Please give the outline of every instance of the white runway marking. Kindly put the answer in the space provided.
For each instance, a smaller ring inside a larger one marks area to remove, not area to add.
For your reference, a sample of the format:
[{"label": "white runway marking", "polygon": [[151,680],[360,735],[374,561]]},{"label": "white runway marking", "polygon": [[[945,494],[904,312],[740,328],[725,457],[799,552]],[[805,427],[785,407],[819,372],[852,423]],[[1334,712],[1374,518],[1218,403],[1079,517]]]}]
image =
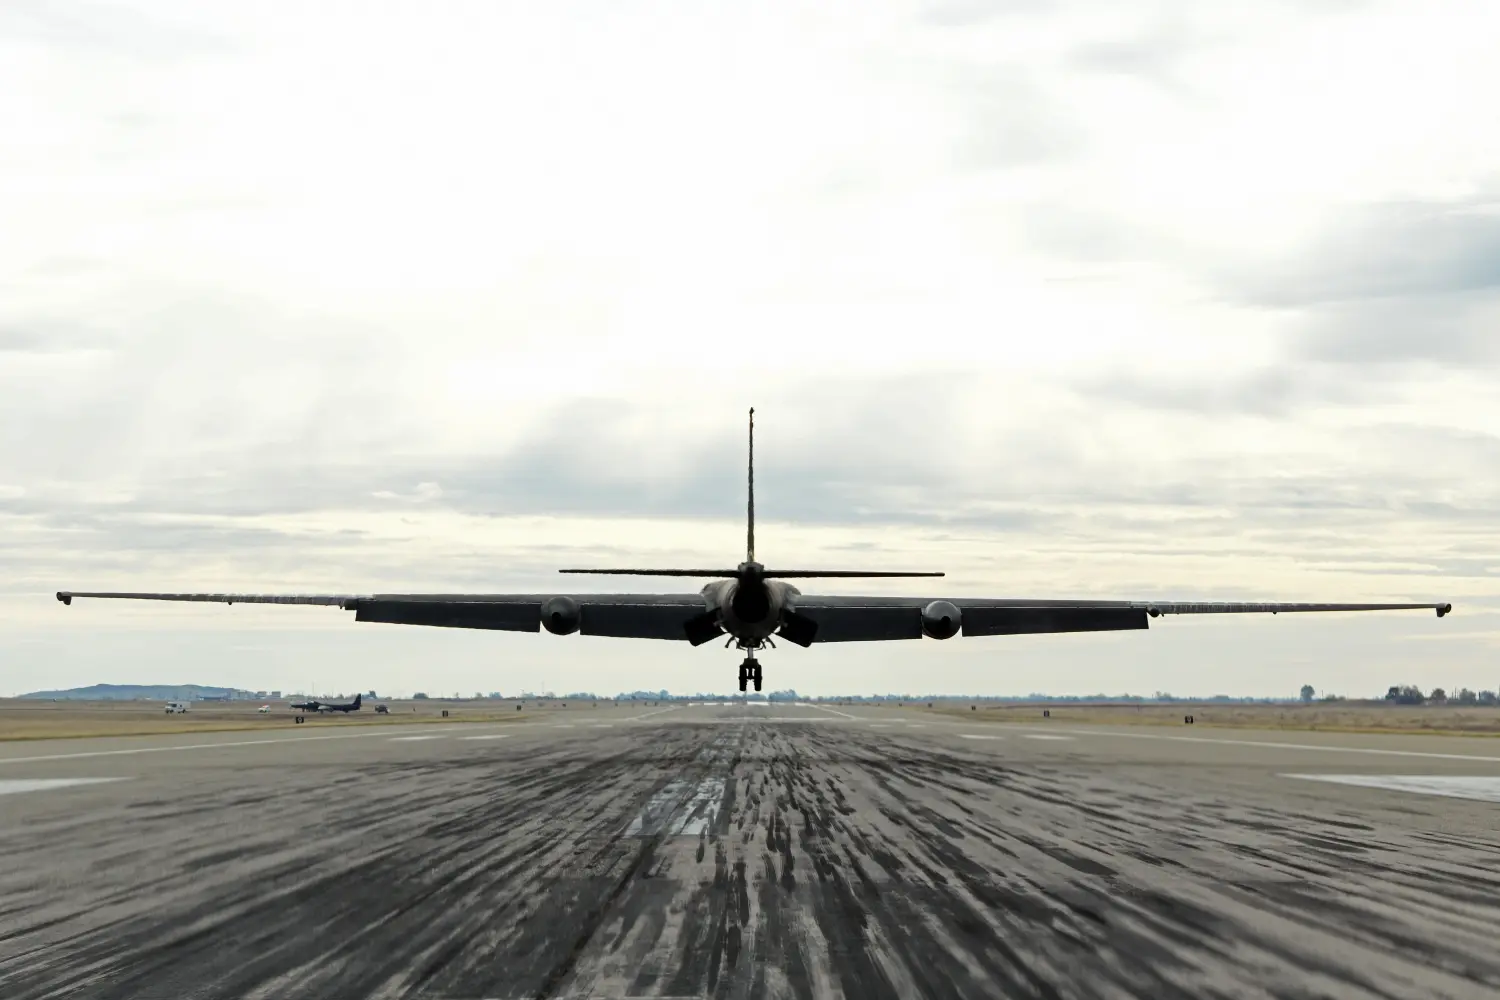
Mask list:
[{"label": "white runway marking", "polygon": [[488,735],[478,735],[461,737],[460,740],[471,741],[495,740],[509,738],[510,734],[490,734]]},{"label": "white runway marking", "polygon": [[1139,739],[1280,749],[1420,758],[1489,762],[1500,763],[1500,757],[1476,755],[1316,744],[1286,743],[1282,742],[1178,736],[1150,733],[1132,733],[1114,731],[1070,729],[1065,731],[1072,734],[1096,737],[1115,737],[1127,739]]},{"label": "white runway marking", "polygon": [[608,729],[613,728],[613,724],[593,724],[590,728],[601,729]]},{"label": "white runway marking", "polygon": [[440,735],[414,735],[408,736],[391,737],[393,742],[400,741],[423,741],[441,739],[446,737]]},{"label": "white runway marking", "polygon": [[251,746],[281,744],[293,745],[305,742],[347,739],[386,737],[390,735],[389,730],[382,727],[378,730],[355,733],[344,733],[313,736],[231,741],[212,743],[146,747],[53,754],[22,757],[0,757],[0,765],[101,757],[173,752],[180,752]]},{"label": "white runway marking", "polygon": [[116,778],[58,778],[56,779],[0,779],[0,795],[22,793],[109,782],[124,779]]},{"label": "white runway marking", "polygon": [[839,717],[853,720],[858,718],[856,716],[834,709],[819,705],[808,705],[805,707],[810,707],[815,708],[821,711],[827,712]]},{"label": "white runway marking", "polygon": [[718,804],[723,798],[726,780],[721,777],[709,777],[692,784],[679,780],[670,782],[653,796],[642,811],[632,820],[624,835],[629,837],[665,835],[699,836],[714,819]]},{"label": "white runway marking", "polygon": [[670,827],[670,832],[676,835],[697,836],[704,832],[715,818],[717,807],[724,795],[725,779],[716,777],[702,780],[693,791],[693,795],[678,812],[680,818]]},{"label": "white runway marking", "polygon": [[847,720],[833,718],[802,716],[739,716],[731,717],[725,716],[712,718],[683,720],[683,725],[716,725],[743,722],[770,723],[787,722],[809,724],[831,724],[842,723]]},{"label": "white runway marking", "polygon": [[890,728],[889,724],[883,723],[872,723],[870,728],[883,729]]},{"label": "white runway marking", "polygon": [[1003,736],[988,734],[959,734],[961,738],[975,740],[1000,740],[1005,738]]},{"label": "white runway marking", "polygon": [[922,729],[926,728],[925,725],[919,724],[908,724],[906,728],[913,729]]},{"label": "white runway marking", "polygon": [[680,706],[669,706],[669,707],[658,709],[648,712],[630,718],[624,721],[636,721],[676,710]]},{"label": "white runway marking", "polygon": [[1035,740],[1070,741],[1074,739],[1073,736],[1050,734],[1027,734],[1024,738]]},{"label": "white runway marking", "polygon": [[654,794],[637,816],[633,818],[626,831],[625,836],[652,836],[659,832],[665,824],[673,809],[685,794],[685,784],[680,781],[672,781]]},{"label": "white runway marking", "polygon": [[1343,784],[1385,790],[1495,802],[1500,802],[1500,776],[1402,775],[1387,775],[1283,774],[1288,778]]}]

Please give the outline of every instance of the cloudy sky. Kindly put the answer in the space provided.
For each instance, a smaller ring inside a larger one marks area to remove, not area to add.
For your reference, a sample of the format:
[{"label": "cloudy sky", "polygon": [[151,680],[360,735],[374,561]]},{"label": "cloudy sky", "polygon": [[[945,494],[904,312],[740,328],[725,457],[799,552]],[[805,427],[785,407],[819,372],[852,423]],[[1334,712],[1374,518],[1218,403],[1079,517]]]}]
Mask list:
[{"label": "cloudy sky", "polygon": [[[1293,693],[1300,684],[1360,695],[1397,684],[1500,686],[1500,133],[1491,123],[1500,81],[1500,17],[1488,2],[1056,2],[1013,0],[857,3],[100,3],[12,0],[0,6],[0,693],[102,682],[189,682],[322,691],[729,690],[738,657],[715,647],[362,625],[325,608],[57,604],[58,588],[328,592],[607,589],[607,582],[556,577],[559,565],[732,564],[743,550],[743,411],[757,406],[760,557],[770,565],[943,569],[935,594],[1145,599],[1452,600],[1455,613],[1161,621],[1148,633],[780,649],[765,658],[768,685],[802,691]],[[910,593],[916,581],[859,589]]]}]

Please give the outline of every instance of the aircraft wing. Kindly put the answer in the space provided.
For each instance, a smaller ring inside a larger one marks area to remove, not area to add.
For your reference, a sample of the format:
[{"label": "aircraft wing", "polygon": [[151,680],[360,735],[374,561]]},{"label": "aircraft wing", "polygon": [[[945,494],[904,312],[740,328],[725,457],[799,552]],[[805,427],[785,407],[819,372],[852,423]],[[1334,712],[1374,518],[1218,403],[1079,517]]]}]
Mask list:
[{"label": "aircraft wing", "polygon": [[814,642],[913,639],[923,637],[923,610],[939,600],[958,610],[958,629],[966,636],[1108,631],[1148,628],[1148,618],[1166,614],[1200,614],[1342,612],[1398,610],[1435,610],[1440,618],[1452,609],[1448,603],[1347,603],[1107,601],[1020,599],[851,597],[803,595],[796,600],[797,612],[817,625]]},{"label": "aircraft wing", "polygon": [[[93,598],[237,604],[293,604],[331,606],[355,612],[355,621],[441,627],[535,632],[541,630],[544,607],[561,595],[487,594],[282,595],[250,594],[79,592],[62,591],[55,596],[67,606],[76,598]],[[704,615],[710,608],[699,594],[671,595],[649,594],[574,594],[561,597],[574,607],[564,609],[571,620],[558,624],[562,630],[611,637],[687,640],[686,622]]]},{"label": "aircraft wing", "polygon": [[[542,628],[544,612],[553,615],[561,599],[568,620],[547,622],[548,630],[601,636],[706,642],[722,633],[706,601],[700,595],[616,594],[544,595],[490,594],[293,595],[58,592],[57,599],[68,605],[77,597],[195,602],[323,605],[354,611],[356,621],[441,627],[537,632]],[[1150,618],[1165,614],[1223,614],[1435,610],[1440,618],[1452,609],[1448,603],[1321,603],[1110,601],[1025,599],[867,597],[800,595],[796,600],[797,616],[814,625],[811,642],[913,640],[924,636],[923,610],[940,600],[959,612],[952,634],[983,636],[1146,629]],[[805,636],[782,631],[789,640],[806,645]]]}]

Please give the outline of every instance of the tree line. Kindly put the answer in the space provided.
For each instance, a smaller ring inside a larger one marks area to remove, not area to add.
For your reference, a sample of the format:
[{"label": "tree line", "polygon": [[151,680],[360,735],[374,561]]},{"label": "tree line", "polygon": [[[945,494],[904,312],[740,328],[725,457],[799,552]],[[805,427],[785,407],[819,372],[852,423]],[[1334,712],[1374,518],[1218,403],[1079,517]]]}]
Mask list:
[{"label": "tree line", "polygon": [[1450,696],[1443,688],[1437,687],[1424,695],[1422,689],[1414,685],[1394,685],[1389,688],[1384,700],[1395,704],[1406,705],[1437,704],[1492,705],[1500,704],[1500,695],[1495,691],[1482,691],[1476,692],[1467,688],[1462,688]]}]

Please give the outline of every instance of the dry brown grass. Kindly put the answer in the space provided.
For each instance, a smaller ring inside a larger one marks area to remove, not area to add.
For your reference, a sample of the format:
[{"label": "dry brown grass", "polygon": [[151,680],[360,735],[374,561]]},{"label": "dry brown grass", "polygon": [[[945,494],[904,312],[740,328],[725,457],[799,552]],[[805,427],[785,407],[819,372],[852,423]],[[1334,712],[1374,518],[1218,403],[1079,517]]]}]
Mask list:
[{"label": "dry brown grass", "polygon": [[[1122,705],[1062,703],[1001,704],[978,701],[958,704],[935,702],[931,712],[968,720],[1037,723],[1043,720],[1043,710],[1050,712],[1049,722],[1066,724],[1184,726],[1184,716],[1192,715],[1195,727],[1206,726],[1245,729],[1495,736],[1500,736],[1500,707],[1462,706],[1395,706],[1373,701],[1276,705],[1208,703]],[[925,702],[914,704],[928,712]]]},{"label": "dry brown grass", "polygon": [[187,713],[166,715],[164,701],[46,701],[0,699],[0,740],[103,737],[204,732],[272,730],[296,727],[397,726],[414,724],[521,723],[556,713],[609,713],[626,711],[626,706],[611,707],[609,702],[590,703],[526,702],[518,713],[515,701],[379,701],[390,708],[390,715],[375,714],[372,700],[359,712],[346,715],[307,716],[307,723],[297,726],[293,721],[296,714],[285,702],[270,702],[271,712],[265,716],[256,712],[262,702],[194,702]]}]

